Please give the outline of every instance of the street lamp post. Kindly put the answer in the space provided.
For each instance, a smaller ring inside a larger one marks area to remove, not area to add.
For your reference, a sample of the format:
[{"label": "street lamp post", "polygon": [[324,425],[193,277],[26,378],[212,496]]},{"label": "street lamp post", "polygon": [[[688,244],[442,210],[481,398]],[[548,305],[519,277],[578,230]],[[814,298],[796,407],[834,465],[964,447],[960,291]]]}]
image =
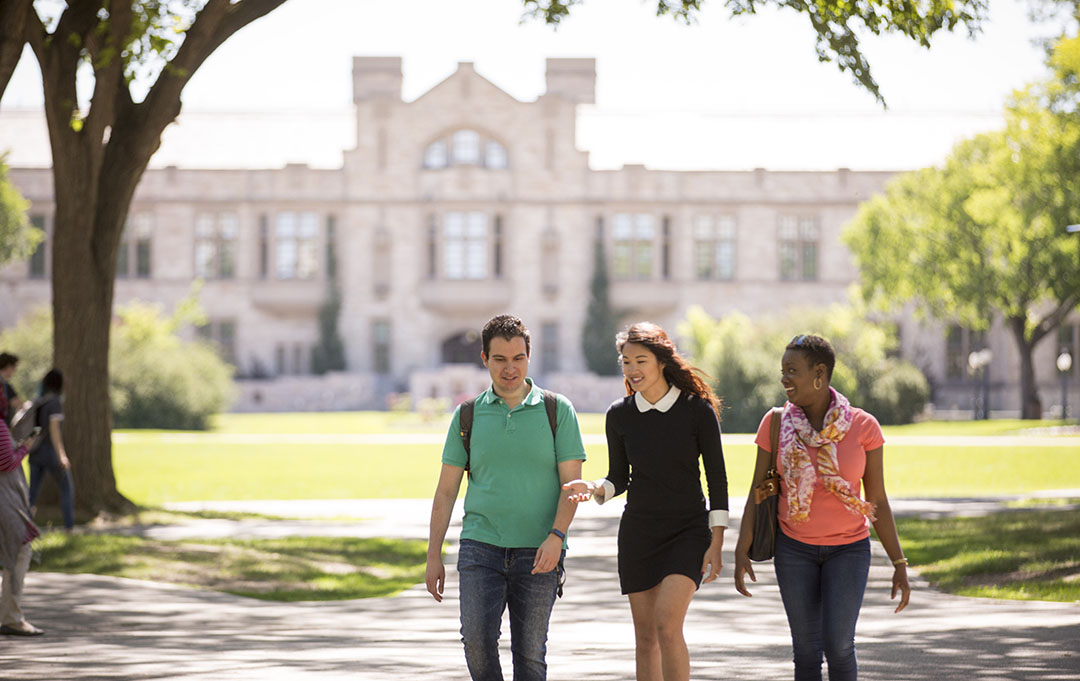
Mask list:
[{"label": "street lamp post", "polygon": [[1062,421],[1068,419],[1068,402],[1067,404],[1068,379],[1069,373],[1072,367],[1073,359],[1067,349],[1063,349],[1056,360],[1056,365],[1061,379],[1062,401]]},{"label": "street lamp post", "polygon": [[992,352],[988,347],[978,351],[972,351],[968,357],[968,366],[972,375],[978,375],[981,371],[982,398],[978,397],[980,390],[979,383],[975,383],[973,402],[973,420],[977,420],[981,418],[985,420],[989,418],[989,384],[988,367],[993,357]]}]

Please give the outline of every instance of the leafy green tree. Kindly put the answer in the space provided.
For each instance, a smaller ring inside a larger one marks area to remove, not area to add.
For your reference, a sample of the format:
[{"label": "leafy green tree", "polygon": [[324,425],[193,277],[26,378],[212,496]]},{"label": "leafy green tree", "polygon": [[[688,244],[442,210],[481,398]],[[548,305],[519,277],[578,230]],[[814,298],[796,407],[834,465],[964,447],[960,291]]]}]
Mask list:
[{"label": "leafy green tree", "polygon": [[29,207],[29,203],[10,182],[7,175],[8,171],[4,155],[0,155],[0,264],[11,260],[29,257],[45,234],[30,224],[26,212]]},{"label": "leafy green tree", "polygon": [[[55,334],[54,364],[66,373],[66,422],[79,433],[80,445],[75,455],[79,478],[78,506],[88,513],[130,509],[130,503],[117,491],[111,457],[109,381],[109,339],[118,246],[134,191],[167,126],[174,121],[181,109],[181,91],[210,54],[234,33],[281,5],[285,0],[75,0],[65,3],[39,2],[22,12],[23,0],[4,0],[0,50],[0,88],[7,87],[10,56],[29,44],[41,68],[45,111],[51,147],[55,198],[52,287]],[[77,78],[92,79],[92,96],[84,104],[78,99]]]},{"label": "leafy green tree", "polygon": [[331,279],[326,301],[322,305],[318,313],[319,335],[319,343],[312,348],[312,372],[321,375],[331,371],[342,371],[346,368],[344,346],[338,330],[341,307],[341,295],[339,286],[336,279]]},{"label": "leafy green tree", "polygon": [[754,322],[738,311],[715,320],[699,308],[691,308],[678,333],[688,342],[687,351],[697,365],[710,375],[715,389],[724,401],[722,417],[724,429],[729,432],[754,432],[767,409],[783,404],[786,398],[780,380],[780,363],[784,348],[794,335],[813,332],[828,339],[836,349],[837,359],[831,384],[856,406],[864,408],[885,424],[910,423],[925,407],[929,398],[929,385],[920,371],[910,364],[888,356],[897,344],[888,327],[868,320],[863,310],[854,306],[834,305],[824,309],[806,309]]},{"label": "leafy green tree", "polygon": [[[961,26],[971,35],[975,35],[984,19],[988,5],[987,0],[864,0],[860,2],[849,2],[845,0],[725,0],[724,4],[733,17],[751,15],[769,6],[794,11],[808,19],[816,37],[816,54],[819,61],[833,62],[881,102],[885,102],[860,43],[860,35],[899,34],[929,49],[933,37],[942,30],[951,31]],[[555,26],[568,16],[573,6],[582,4],[585,0],[523,0],[528,12]],[[669,14],[686,23],[693,22],[705,0],[656,0],[657,15]]]},{"label": "leafy green tree", "polygon": [[959,143],[943,166],[900,175],[888,185],[884,194],[864,203],[842,237],[859,261],[864,299],[883,309],[894,309],[908,301],[917,301],[920,311],[940,319],[955,319],[975,329],[987,329],[995,314],[1003,317],[1019,353],[1022,417],[1039,419],[1042,413],[1032,357],[1035,346],[1054,331],[1080,301],[1080,241],[1066,232],[1064,226],[1080,222],[1080,116],[1077,112],[1080,47],[1076,39],[1062,42],[1050,61],[1057,77],[1017,92],[1006,107],[1006,128]]},{"label": "leafy green tree", "polygon": [[[221,359],[210,345],[202,342],[186,342],[178,335],[182,326],[203,321],[203,317],[192,295],[169,316],[164,316],[158,306],[136,301],[120,307],[111,326],[110,362],[111,370],[108,392],[117,427],[185,429],[206,429],[210,416],[227,408],[233,396],[232,368]],[[25,316],[19,323],[0,334],[0,345],[14,352],[21,358],[12,382],[22,396],[32,396],[37,393],[39,383],[52,364],[52,317],[48,307],[43,307]],[[72,441],[81,443],[81,437],[76,436]]]},{"label": "leafy green tree", "polygon": [[609,293],[610,281],[608,276],[605,251],[602,239],[597,238],[594,243],[594,270],[590,285],[590,296],[582,338],[584,355],[588,369],[601,376],[613,376],[619,373],[615,344],[615,339],[618,316],[611,306]]}]

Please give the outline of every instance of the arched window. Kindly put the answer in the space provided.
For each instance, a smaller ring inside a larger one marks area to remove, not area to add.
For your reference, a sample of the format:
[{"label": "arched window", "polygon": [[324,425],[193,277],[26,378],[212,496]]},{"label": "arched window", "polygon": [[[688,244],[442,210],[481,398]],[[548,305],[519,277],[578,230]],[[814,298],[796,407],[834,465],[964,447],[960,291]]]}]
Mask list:
[{"label": "arched window", "polygon": [[480,142],[478,133],[471,130],[459,130],[453,134],[453,149],[452,156],[454,165],[477,165],[480,161]]},{"label": "arched window", "polygon": [[424,168],[437,169],[447,167],[447,150],[445,141],[439,140],[428,146],[425,152],[424,161]]},{"label": "arched window", "polygon": [[470,129],[461,129],[432,142],[425,148],[422,166],[426,169],[440,169],[460,165],[477,166],[495,170],[503,170],[509,167],[509,156],[506,147],[501,143]]},{"label": "arched window", "polygon": [[485,167],[492,169],[504,169],[508,166],[508,161],[506,149],[499,143],[493,140],[489,140],[485,147]]}]

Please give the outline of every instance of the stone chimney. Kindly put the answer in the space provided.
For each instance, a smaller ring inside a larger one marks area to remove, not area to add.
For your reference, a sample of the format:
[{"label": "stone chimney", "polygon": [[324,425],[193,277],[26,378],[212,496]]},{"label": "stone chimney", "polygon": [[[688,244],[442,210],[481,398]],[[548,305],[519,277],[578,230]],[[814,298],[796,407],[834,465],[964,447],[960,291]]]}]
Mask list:
[{"label": "stone chimney", "polygon": [[354,103],[379,97],[388,96],[400,100],[402,95],[402,59],[398,57],[353,57],[353,95]]},{"label": "stone chimney", "polygon": [[595,102],[595,85],[596,81],[595,58],[547,58],[546,63],[546,77],[547,95],[555,95],[574,102],[591,104]]}]

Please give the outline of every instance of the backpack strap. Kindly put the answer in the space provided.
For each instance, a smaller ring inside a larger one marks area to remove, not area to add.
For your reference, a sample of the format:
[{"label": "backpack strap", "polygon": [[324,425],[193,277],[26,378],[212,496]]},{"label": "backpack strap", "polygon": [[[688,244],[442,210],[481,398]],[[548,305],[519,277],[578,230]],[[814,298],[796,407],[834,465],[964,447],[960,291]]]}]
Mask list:
[{"label": "backpack strap", "polygon": [[554,439],[557,431],[557,397],[555,393],[545,389],[543,392],[543,398],[550,428]]},{"label": "backpack strap", "polygon": [[[472,398],[461,403],[459,413],[459,432],[466,454],[466,461],[465,470],[471,476],[470,462],[471,458],[471,435],[473,424],[476,398]],[[557,430],[557,394],[546,389],[542,391],[545,409],[554,441]]]},{"label": "backpack strap", "polygon": [[459,413],[459,430],[463,445],[466,452],[466,459],[465,470],[471,476],[470,464],[471,452],[471,434],[473,423],[475,400],[477,398],[471,398],[461,403]]}]

